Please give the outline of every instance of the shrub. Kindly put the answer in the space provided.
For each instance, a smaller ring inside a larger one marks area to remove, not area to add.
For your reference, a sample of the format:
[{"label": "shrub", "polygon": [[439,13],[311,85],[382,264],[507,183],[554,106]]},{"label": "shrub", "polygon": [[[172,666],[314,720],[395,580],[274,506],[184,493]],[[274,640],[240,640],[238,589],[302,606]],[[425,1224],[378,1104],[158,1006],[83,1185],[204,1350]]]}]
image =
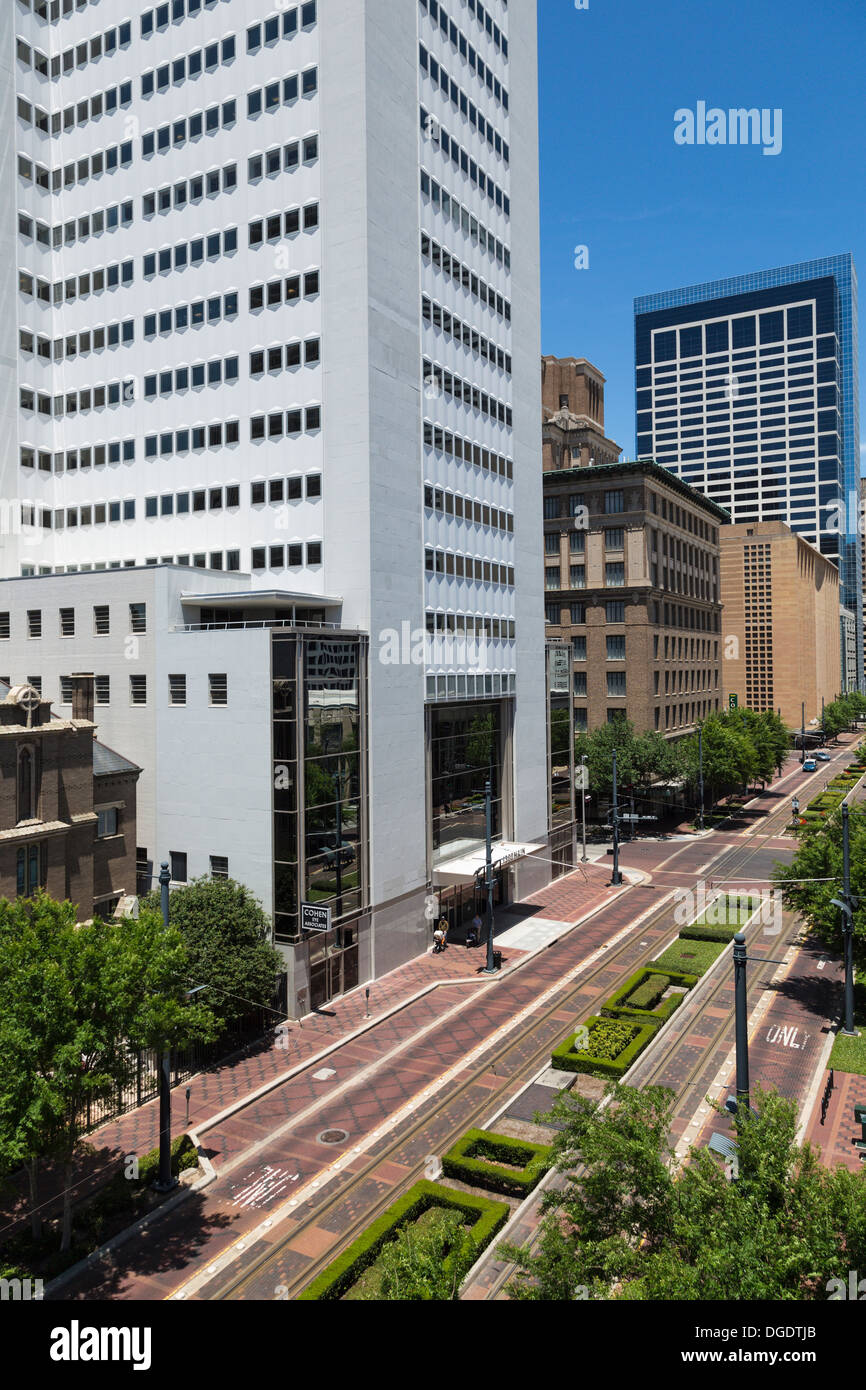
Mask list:
[{"label": "shrub", "polygon": [[625,1003],[629,1008],[645,1010],[653,1010],[670,984],[667,977],[663,975],[654,974],[649,976],[626,996]]},{"label": "shrub", "polygon": [[[551,1164],[552,1147],[526,1142],[480,1129],[472,1129],[465,1134],[442,1159],[444,1173],[449,1177],[508,1195],[523,1196],[533,1189]],[[514,1165],[509,1168],[497,1166],[497,1162]]]},{"label": "shrub", "polygon": [[601,1014],[605,1017],[656,1023],[665,1022],[679,1006],[684,998],[682,994],[671,995],[667,1000],[660,1002],[665,991],[672,985],[682,985],[690,989],[697,982],[698,976],[671,971],[662,966],[650,965],[635,973],[602,1007]]},{"label": "shrub", "polygon": [[[587,1051],[575,1052],[574,1045],[577,1035],[572,1033],[552,1054],[553,1069],[621,1078],[654,1036],[657,1025],[655,1021],[642,1024],[636,1020],[604,1019],[594,1015],[585,1025],[589,1030],[589,1047]],[[620,1050],[612,1056],[608,1055],[614,1046],[614,1037]]]},{"label": "shrub", "polygon": [[415,1220],[432,1206],[455,1210],[465,1215],[470,1228],[466,1235],[479,1255],[509,1217],[508,1204],[454,1191],[430,1181],[421,1181],[395,1202],[375,1221],[299,1295],[299,1301],[338,1300],[377,1258],[383,1246],[394,1237],[402,1227]]},{"label": "shrub", "polygon": [[715,926],[695,924],[682,928],[679,934],[680,939],[717,942],[725,944],[730,943],[739,930],[739,926],[729,926],[719,925]]}]

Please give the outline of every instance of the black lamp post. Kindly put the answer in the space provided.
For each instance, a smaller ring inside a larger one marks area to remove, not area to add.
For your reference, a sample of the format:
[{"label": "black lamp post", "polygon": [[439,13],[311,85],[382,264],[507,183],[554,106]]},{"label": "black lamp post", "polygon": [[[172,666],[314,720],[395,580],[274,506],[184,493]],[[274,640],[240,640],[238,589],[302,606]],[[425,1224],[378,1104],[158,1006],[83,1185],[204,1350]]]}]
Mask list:
[{"label": "black lamp post", "polygon": [[613,752],[612,816],[613,828],[613,864],[611,885],[621,885],[623,880],[619,867],[619,819],[617,795],[617,755],[615,746]]},{"label": "black lamp post", "polygon": [[491,782],[487,781],[485,788],[485,835],[486,849],[485,872],[488,926],[487,943],[487,959],[484,974],[495,974],[494,942],[493,879],[492,844],[492,791]]},{"label": "black lamp post", "polygon": [[[171,1167],[171,1045],[164,1045],[159,1054],[159,1165],[158,1176],[153,1185],[154,1190],[161,1193],[169,1192],[178,1186],[178,1179],[172,1175]],[[169,927],[169,887],[171,879],[169,864],[163,861],[159,875],[161,912],[164,928]],[[205,989],[207,985],[200,985],[186,992],[187,999]],[[187,1092],[187,1107],[189,1102],[189,1092]]]},{"label": "black lamp post", "polygon": [[699,726],[698,733],[699,769],[699,796],[700,800],[699,819],[699,826],[701,832],[705,829],[704,807],[704,793],[703,760],[702,726]]}]

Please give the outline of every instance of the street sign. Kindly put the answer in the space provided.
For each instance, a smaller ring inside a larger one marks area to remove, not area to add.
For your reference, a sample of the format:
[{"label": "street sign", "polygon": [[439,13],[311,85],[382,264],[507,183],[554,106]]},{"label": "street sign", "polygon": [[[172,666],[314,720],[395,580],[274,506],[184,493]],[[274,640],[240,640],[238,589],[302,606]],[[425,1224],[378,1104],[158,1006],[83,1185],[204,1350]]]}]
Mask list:
[{"label": "street sign", "polygon": [[734,694],[729,694],[729,710],[733,711],[738,708],[738,695]]},{"label": "street sign", "polygon": [[575,769],[575,779],[574,783],[576,791],[587,791],[589,787],[589,778],[588,769],[585,764]]},{"label": "street sign", "polygon": [[301,908],[301,926],[303,931],[323,933],[331,930],[331,907],[302,903]]}]

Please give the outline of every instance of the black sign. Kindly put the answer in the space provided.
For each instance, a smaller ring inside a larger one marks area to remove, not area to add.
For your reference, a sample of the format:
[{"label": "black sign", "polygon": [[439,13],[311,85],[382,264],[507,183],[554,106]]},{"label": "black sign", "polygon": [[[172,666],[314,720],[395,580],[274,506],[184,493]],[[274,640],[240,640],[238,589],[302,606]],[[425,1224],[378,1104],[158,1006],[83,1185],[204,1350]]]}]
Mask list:
[{"label": "black sign", "polygon": [[323,933],[331,930],[331,908],[323,906],[302,903],[301,908],[301,926],[303,931]]}]

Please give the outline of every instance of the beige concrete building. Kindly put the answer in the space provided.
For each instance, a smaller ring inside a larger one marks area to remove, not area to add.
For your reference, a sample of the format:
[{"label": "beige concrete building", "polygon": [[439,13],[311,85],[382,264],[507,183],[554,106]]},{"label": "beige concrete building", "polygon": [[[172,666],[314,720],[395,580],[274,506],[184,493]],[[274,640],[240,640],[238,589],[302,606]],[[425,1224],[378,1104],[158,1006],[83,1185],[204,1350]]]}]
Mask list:
[{"label": "beige concrete building", "polygon": [[780,520],[730,525],[721,529],[721,594],[723,606],[723,676],[726,699],[735,694],[740,704],[758,711],[780,709],[782,718],[791,728],[801,725],[801,702],[805,701],[806,727],[820,725],[823,698],[828,704],[838,695],[840,682],[840,576],[835,564]]}]

